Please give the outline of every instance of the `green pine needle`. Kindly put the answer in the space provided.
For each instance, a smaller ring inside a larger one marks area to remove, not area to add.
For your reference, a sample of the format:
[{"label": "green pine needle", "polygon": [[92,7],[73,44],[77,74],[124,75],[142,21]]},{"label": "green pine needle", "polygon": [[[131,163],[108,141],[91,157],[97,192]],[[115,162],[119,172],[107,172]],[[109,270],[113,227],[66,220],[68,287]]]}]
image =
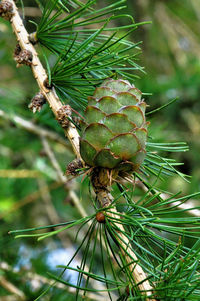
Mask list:
[{"label": "green pine needle", "polygon": [[[101,9],[92,9],[96,1],[88,1],[84,4],[79,3],[75,9],[71,2],[66,5],[66,1],[49,0],[44,7],[42,16],[37,28],[37,38],[40,44],[41,44],[57,55],[57,59],[51,69],[50,79],[61,99],[70,102],[82,109],[86,106],[88,96],[93,94],[94,89],[105,79],[111,77],[123,77],[130,80],[134,80],[137,75],[133,74],[133,71],[138,70],[143,72],[143,68],[134,62],[137,52],[133,50],[138,49],[139,43],[135,43],[125,40],[129,34],[139,26],[150,22],[134,23],[133,18],[126,14],[114,15],[119,11],[123,10],[125,1],[118,1]],[[119,18],[122,18],[131,23],[120,27],[110,27],[109,22]],[[59,20],[60,15],[65,11],[65,7],[71,11],[66,16]],[[105,31],[111,34],[104,34]],[[96,29],[93,29],[95,25]]]}]

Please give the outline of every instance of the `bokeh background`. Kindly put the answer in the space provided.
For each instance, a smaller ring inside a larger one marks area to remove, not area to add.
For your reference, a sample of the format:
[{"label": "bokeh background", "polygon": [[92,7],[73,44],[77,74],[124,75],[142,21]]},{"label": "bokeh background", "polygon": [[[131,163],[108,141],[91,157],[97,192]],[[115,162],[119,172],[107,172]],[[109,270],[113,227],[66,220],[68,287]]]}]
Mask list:
[{"label": "bokeh background", "polygon": [[[0,299],[5,301],[24,300],[32,300],[47,287],[48,279],[47,271],[54,271],[57,264],[63,264],[74,251],[75,246],[71,242],[72,232],[64,233],[63,236],[39,243],[32,239],[24,240],[16,239],[8,235],[8,231],[14,229],[21,229],[56,223],[80,217],[79,213],[74,206],[70,196],[64,187],[57,182],[57,175],[47,156],[44,141],[41,140],[39,133],[42,128],[58,135],[48,141],[48,145],[54,154],[64,173],[67,165],[74,157],[69,145],[64,139],[64,134],[53,118],[48,106],[44,106],[41,112],[34,115],[28,109],[28,105],[38,88],[28,67],[17,68],[13,58],[13,51],[15,47],[16,41],[8,22],[0,19]],[[175,103],[151,116],[150,134],[158,141],[165,142],[186,141],[190,147],[190,152],[169,154],[170,157],[184,163],[178,170],[191,176],[190,184],[177,176],[169,178],[158,184],[163,190],[175,193],[181,190],[183,195],[199,191],[200,187],[200,62],[200,2],[196,0],[127,0],[127,12],[133,16],[136,22],[152,21],[152,24],[139,27],[129,38],[135,41],[143,41],[138,63],[144,67],[144,73],[136,73],[141,78],[136,79],[135,84],[140,90],[148,94],[146,100],[151,109],[162,106],[175,97],[179,98]],[[25,24],[29,32],[34,31],[34,26],[29,20],[37,22],[40,14],[35,1],[24,0]],[[87,212],[91,211],[84,188],[80,191],[80,178],[70,184],[82,202]],[[66,300],[66,291],[55,286],[42,300]],[[107,4],[111,1],[97,1],[97,6]],[[30,122],[31,131],[26,129],[25,119]],[[72,282],[74,276],[69,274],[65,277],[72,277]],[[33,134],[34,125],[38,127]],[[73,294],[69,299],[73,300]]]}]

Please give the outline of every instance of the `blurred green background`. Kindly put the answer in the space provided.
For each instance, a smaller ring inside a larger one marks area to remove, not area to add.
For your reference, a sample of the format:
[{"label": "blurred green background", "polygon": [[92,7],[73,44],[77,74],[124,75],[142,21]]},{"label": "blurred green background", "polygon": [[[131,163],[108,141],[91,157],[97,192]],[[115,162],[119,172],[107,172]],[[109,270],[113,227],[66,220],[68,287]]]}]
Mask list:
[{"label": "blurred green background", "polygon": [[[0,191],[0,287],[0,299],[5,301],[20,300],[33,300],[46,286],[45,282],[48,278],[47,271],[54,270],[56,265],[64,263],[67,257],[66,247],[70,255],[75,247],[70,242],[70,236],[74,235],[66,232],[64,236],[37,243],[35,240],[16,240],[7,234],[9,230],[45,225],[73,219],[80,216],[63,186],[57,182],[57,176],[44,150],[44,144],[38,135],[24,129],[23,122],[15,118],[18,116],[50,132],[56,132],[60,138],[49,139],[49,145],[56,157],[64,173],[67,165],[74,157],[68,143],[64,141],[64,136],[46,104],[41,112],[34,115],[28,109],[28,105],[38,89],[33,79],[31,71],[27,66],[17,68],[13,58],[13,53],[16,41],[8,22],[0,19]],[[176,193],[181,190],[183,195],[200,191],[200,103],[199,99],[200,89],[200,2],[196,0],[128,0],[127,5],[127,12],[133,16],[136,22],[152,20],[152,24],[139,27],[129,38],[135,41],[143,41],[138,63],[145,68],[145,73],[136,73],[140,78],[135,81],[135,85],[143,92],[153,94],[146,96],[146,103],[153,109],[165,104],[175,97],[179,97],[178,101],[165,109],[158,112],[151,117],[150,135],[158,141],[165,142],[186,141],[189,145],[191,151],[184,153],[173,153],[168,155],[185,164],[179,167],[180,171],[192,176],[189,184],[177,176],[167,179],[159,184],[162,189]],[[29,32],[34,31],[34,25],[29,20],[37,21],[40,14],[35,2],[26,0],[24,9],[26,17],[25,24]],[[81,178],[70,184],[81,199],[87,212],[91,212],[90,205],[87,200],[87,195],[84,187],[79,191]],[[63,291],[55,288],[41,300],[65,300],[66,296]],[[6,287],[4,281],[11,283],[20,291],[14,293]],[[109,1],[96,2],[102,6],[111,2]]]}]

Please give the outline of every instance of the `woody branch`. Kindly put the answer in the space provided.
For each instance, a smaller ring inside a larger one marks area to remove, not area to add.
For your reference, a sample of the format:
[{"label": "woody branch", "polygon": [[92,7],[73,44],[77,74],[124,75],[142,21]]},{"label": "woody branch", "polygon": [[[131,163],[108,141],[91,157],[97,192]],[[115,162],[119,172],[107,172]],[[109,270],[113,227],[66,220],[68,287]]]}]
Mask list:
[{"label": "woody branch", "polygon": [[[1,16],[6,17],[10,22],[19,44],[19,47],[17,55],[19,64],[25,63],[26,65],[30,65],[35,79],[37,81],[40,91],[47,101],[56,118],[60,123],[64,130],[65,134],[69,140],[78,159],[82,160],[79,151],[79,135],[74,125],[70,122],[66,122],[66,118],[70,116],[70,106],[64,106],[58,97],[54,88],[47,85],[48,81],[47,74],[38,57],[36,50],[29,40],[29,36],[24,26],[14,1],[12,0],[2,0],[0,11]],[[135,281],[138,285],[139,289],[144,292],[142,293],[147,296],[152,295],[153,288],[152,287],[147,279],[146,274],[138,263],[137,255],[135,255],[130,247],[130,243],[127,238],[123,233],[124,229],[117,214],[116,208],[112,207],[112,213],[109,213],[111,218],[113,217],[115,220],[119,219],[119,223],[116,223],[119,230],[119,234],[117,238],[120,242],[121,246],[121,252],[125,257],[129,268],[135,279]],[[102,207],[109,207],[113,202],[113,198],[107,189],[96,189],[94,188],[98,199]],[[151,300],[148,296],[146,300]]]}]

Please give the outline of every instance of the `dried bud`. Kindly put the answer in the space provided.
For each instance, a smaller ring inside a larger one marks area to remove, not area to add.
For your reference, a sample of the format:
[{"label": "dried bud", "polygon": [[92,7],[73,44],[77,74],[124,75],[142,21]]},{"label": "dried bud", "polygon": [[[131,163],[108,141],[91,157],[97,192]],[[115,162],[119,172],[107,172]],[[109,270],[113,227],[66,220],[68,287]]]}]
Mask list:
[{"label": "dried bud", "polygon": [[100,223],[105,223],[105,216],[103,212],[98,212],[96,215],[96,220]]},{"label": "dried bud", "polygon": [[13,6],[11,2],[7,0],[3,0],[2,2],[1,0],[0,7],[0,16],[7,20],[10,20],[13,15]]},{"label": "dried bud", "polygon": [[76,170],[83,168],[83,166],[81,160],[77,159],[74,160],[67,166],[66,175],[71,175],[75,176],[78,175],[79,172]]},{"label": "dried bud", "polygon": [[68,117],[72,116],[71,115],[71,107],[68,105],[63,105],[57,112],[57,118],[56,118],[63,128],[64,128],[68,127],[69,123]]},{"label": "dried bud", "polygon": [[31,51],[25,49],[21,49],[20,45],[18,44],[17,43],[14,53],[14,58],[18,65],[17,65],[18,67],[23,64],[30,66],[32,63],[33,56]]},{"label": "dried bud", "polygon": [[21,47],[20,47],[19,43],[17,43],[14,51],[14,57],[19,55],[21,51]]},{"label": "dried bud", "polygon": [[46,102],[46,99],[44,95],[40,92],[36,94],[32,99],[29,105],[28,104],[28,108],[32,110],[33,112],[34,113],[38,111],[39,112],[41,111],[42,107]]}]

